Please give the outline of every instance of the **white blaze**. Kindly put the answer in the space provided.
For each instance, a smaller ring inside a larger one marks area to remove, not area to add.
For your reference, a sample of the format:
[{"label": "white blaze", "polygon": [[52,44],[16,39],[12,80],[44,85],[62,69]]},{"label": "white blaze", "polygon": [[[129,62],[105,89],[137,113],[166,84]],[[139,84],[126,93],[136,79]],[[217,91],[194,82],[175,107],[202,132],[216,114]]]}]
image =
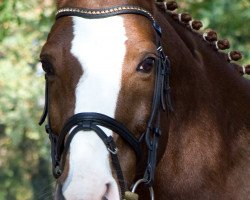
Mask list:
[{"label": "white blaze", "polygon": [[[79,81],[76,90],[76,96],[75,113],[86,112],[98,112],[109,116],[114,117],[117,100],[121,85],[122,67],[126,51],[125,42],[127,39],[122,17],[117,16],[101,19],[86,19],[78,17],[73,17],[73,31],[74,37],[72,43],[71,53],[77,58],[83,70],[83,74]],[[75,200],[100,200],[106,191],[106,184],[110,184],[109,200],[119,200],[117,185],[112,176],[109,161],[109,154],[106,147],[96,133],[91,131],[85,132],[79,132],[72,141],[70,147],[69,174],[63,186],[63,193],[66,199]],[[103,129],[108,136],[113,133],[107,129]]]}]

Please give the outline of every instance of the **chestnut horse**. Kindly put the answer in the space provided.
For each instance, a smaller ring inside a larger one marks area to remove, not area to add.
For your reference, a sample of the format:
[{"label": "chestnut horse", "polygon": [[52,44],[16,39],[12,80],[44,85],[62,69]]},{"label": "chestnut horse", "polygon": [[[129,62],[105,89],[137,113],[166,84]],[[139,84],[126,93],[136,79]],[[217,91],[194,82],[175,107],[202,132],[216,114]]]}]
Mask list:
[{"label": "chestnut horse", "polygon": [[[226,54],[218,50],[228,46],[226,42],[217,41],[213,33],[199,34],[196,30],[201,26],[199,22],[190,21],[188,14],[176,14],[169,11],[174,9],[175,3],[160,2],[156,3],[152,0],[83,0],[57,0],[58,11],[55,22],[40,55],[42,64],[46,74],[46,100],[44,113],[40,122],[41,125],[48,114],[48,124],[45,129],[49,134],[52,145],[51,153],[53,166],[53,173],[57,180],[55,199],[80,200],[99,200],[138,199],[150,199],[163,200],[224,199],[245,200],[250,198],[250,151],[249,147],[250,137],[250,82],[236,73],[236,64],[227,61],[237,60],[237,52]],[[248,73],[250,68],[242,68],[241,72]]]}]

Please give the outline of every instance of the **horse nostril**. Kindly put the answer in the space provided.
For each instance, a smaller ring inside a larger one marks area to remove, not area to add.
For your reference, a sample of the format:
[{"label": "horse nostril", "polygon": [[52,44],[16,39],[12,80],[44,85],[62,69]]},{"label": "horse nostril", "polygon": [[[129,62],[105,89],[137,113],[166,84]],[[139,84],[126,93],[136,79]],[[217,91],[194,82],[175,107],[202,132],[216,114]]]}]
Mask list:
[{"label": "horse nostril", "polygon": [[107,183],[106,186],[106,191],[103,197],[102,196],[102,200],[108,200],[109,193],[110,191],[110,183]]}]

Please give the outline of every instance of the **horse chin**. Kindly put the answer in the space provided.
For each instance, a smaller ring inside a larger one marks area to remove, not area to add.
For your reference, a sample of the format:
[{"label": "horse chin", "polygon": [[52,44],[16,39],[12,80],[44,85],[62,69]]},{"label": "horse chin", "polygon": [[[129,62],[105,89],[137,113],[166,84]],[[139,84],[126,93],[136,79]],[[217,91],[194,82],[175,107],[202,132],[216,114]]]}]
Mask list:
[{"label": "horse chin", "polygon": [[[120,199],[119,195],[115,194],[117,193],[113,191],[118,188],[112,187],[112,184],[106,184],[106,190],[103,195],[100,195],[103,197],[99,197],[101,196],[95,198],[94,196],[90,199],[93,200],[120,200]],[[89,197],[85,198],[85,197],[78,196],[78,197],[71,195],[73,196],[69,196],[69,194],[67,199],[63,194],[63,192],[62,188],[63,188],[62,184],[58,183],[56,186],[56,188],[54,196],[54,200],[90,200]]]}]

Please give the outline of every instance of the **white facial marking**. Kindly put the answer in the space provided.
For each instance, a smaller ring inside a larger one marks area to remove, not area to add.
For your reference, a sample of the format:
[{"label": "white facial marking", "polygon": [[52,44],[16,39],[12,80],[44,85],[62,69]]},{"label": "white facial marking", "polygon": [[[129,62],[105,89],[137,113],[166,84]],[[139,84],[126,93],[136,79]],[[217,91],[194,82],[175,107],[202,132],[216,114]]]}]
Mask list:
[{"label": "white facial marking", "polygon": [[[76,89],[76,98],[75,113],[86,112],[98,112],[109,116],[114,117],[117,100],[121,85],[122,67],[126,51],[125,42],[127,39],[122,17],[117,16],[101,19],[86,19],[77,17],[73,17],[74,31],[74,35],[71,52],[78,60],[82,67],[83,71],[83,75],[80,79]],[[107,190],[107,184],[109,184],[108,194],[105,196],[110,200],[119,200],[119,194],[118,187],[111,173],[109,161],[109,154],[106,147],[94,131],[86,131],[77,133],[72,141],[70,147],[69,170],[68,176],[63,186],[63,194],[67,200],[101,200]],[[102,128],[107,135],[111,135],[112,131]]]}]

